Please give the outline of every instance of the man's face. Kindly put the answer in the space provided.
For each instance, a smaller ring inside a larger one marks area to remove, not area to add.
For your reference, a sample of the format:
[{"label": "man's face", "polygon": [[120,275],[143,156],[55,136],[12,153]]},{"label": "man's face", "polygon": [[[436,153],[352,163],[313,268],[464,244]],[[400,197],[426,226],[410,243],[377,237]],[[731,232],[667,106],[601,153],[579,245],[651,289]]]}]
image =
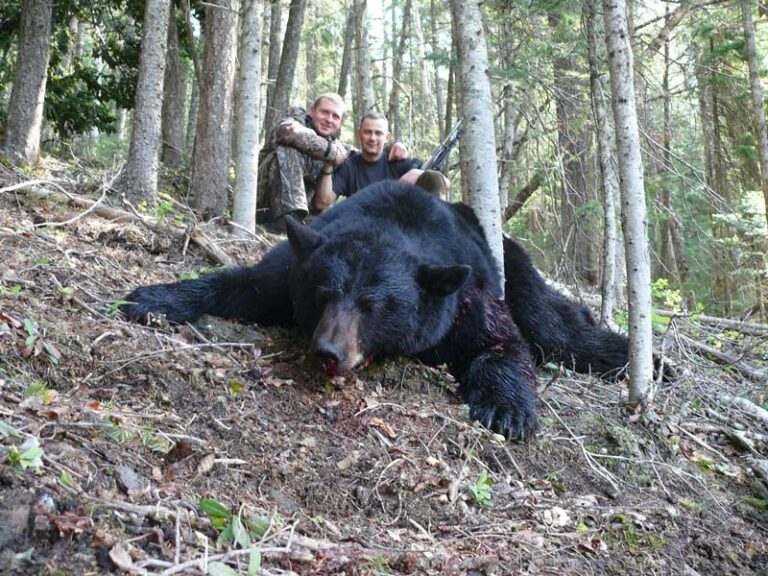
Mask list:
[{"label": "man's face", "polygon": [[343,107],[339,104],[328,99],[323,98],[319,103],[311,108],[309,113],[316,131],[320,136],[330,136],[338,131],[342,123],[343,117]]},{"label": "man's face", "polygon": [[388,124],[386,119],[374,119],[368,118],[363,121],[358,133],[364,159],[371,161],[379,160],[383,152],[385,144],[390,141],[391,135],[388,130]]}]

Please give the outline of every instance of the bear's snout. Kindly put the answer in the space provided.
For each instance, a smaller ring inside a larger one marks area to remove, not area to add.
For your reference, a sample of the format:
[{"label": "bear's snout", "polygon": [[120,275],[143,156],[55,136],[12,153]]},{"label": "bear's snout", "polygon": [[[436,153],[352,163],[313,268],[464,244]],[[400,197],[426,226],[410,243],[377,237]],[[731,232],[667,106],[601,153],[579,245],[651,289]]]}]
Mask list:
[{"label": "bear's snout", "polygon": [[359,311],[352,305],[330,303],[326,307],[313,335],[312,344],[312,352],[319,361],[324,372],[329,376],[337,376],[345,373],[362,363],[364,359],[359,341],[361,317]]}]

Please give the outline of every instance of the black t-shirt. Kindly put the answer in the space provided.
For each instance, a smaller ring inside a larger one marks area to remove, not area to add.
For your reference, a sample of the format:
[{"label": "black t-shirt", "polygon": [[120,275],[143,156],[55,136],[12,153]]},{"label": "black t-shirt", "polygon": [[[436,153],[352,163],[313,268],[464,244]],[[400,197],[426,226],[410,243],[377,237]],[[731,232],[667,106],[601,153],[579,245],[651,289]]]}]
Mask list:
[{"label": "black t-shirt", "polygon": [[333,174],[333,190],[338,195],[350,196],[367,185],[385,180],[398,179],[410,170],[419,167],[421,163],[418,159],[408,158],[397,161],[388,161],[388,149],[385,149],[379,160],[374,162],[365,161],[360,153],[352,154]]}]

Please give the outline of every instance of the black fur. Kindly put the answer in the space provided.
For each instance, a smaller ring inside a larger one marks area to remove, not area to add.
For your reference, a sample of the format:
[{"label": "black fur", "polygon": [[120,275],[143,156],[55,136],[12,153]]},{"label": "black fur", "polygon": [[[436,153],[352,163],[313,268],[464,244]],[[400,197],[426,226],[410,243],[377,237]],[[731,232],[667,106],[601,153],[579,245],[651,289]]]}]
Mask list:
[{"label": "black fur", "polygon": [[464,205],[445,203],[415,187],[387,181],[368,187],[317,218],[307,227],[288,221],[288,241],[280,243],[253,267],[231,269],[194,280],[138,288],[127,296],[126,316],[141,322],[149,312],[165,314],[170,322],[194,321],[204,313],[264,324],[296,325],[314,334],[313,349],[329,373],[341,373],[375,355],[408,355],[433,364],[447,363],[474,418],[493,430],[514,439],[530,438],[536,430],[533,390],[534,360],[554,359],[571,363],[580,371],[612,372],[622,369],[628,356],[626,338],[594,326],[587,311],[548,287],[519,246],[505,238],[506,295],[501,293],[500,282],[487,244],[473,211]]}]

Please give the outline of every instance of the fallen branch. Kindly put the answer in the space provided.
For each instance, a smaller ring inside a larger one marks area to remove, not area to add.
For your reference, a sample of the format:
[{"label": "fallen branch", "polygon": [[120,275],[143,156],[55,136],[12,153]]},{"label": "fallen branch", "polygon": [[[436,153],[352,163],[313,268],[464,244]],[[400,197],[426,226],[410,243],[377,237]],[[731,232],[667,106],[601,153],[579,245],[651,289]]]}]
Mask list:
[{"label": "fallen branch", "polygon": [[[742,333],[757,336],[768,335],[768,325],[737,320],[709,316],[697,314],[694,318],[700,323],[714,326],[725,329],[737,330]],[[691,313],[683,313],[667,310],[657,309],[656,312],[659,316],[666,317],[686,317],[690,318],[695,315]]]},{"label": "fallen branch", "polygon": [[[721,402],[737,407],[745,413],[754,418],[760,420],[765,424],[768,425],[768,410],[766,410],[756,404],[745,398],[723,394],[719,398]],[[765,375],[763,381],[765,383]]]},{"label": "fallen branch", "polygon": [[162,223],[144,215],[134,214],[113,207],[101,205],[96,201],[80,196],[59,192],[54,192],[32,185],[16,189],[17,193],[23,193],[34,199],[45,199],[92,211],[99,216],[116,222],[139,223],[158,233],[167,235],[182,241],[189,239],[200,247],[208,258],[217,265],[231,266],[236,264],[235,260],[217,245],[204,232],[194,229],[190,231],[185,227],[181,227],[170,223]]},{"label": "fallen branch", "polygon": [[762,383],[768,381],[768,376],[765,372],[750,366],[741,361],[740,359],[698,341],[692,339],[680,333],[679,338],[693,348],[700,352],[708,355],[718,364],[729,366],[742,375],[754,381]]}]

